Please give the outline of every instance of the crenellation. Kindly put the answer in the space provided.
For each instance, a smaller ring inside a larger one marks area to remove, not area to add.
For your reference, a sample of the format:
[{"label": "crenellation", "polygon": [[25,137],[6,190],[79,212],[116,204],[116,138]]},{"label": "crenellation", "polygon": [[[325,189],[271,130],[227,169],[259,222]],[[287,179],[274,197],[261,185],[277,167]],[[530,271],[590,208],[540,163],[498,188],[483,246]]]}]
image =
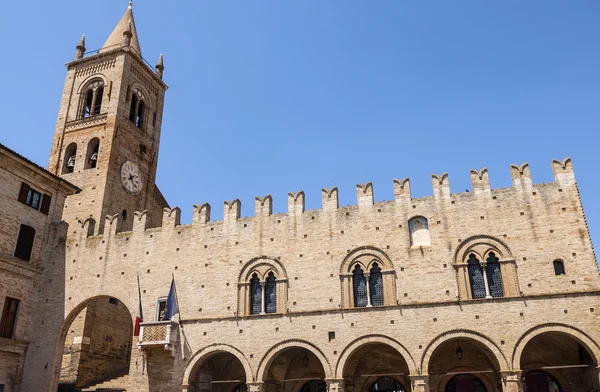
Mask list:
[{"label": "crenellation", "polygon": [[552,160],[552,169],[554,176],[556,182],[562,186],[566,186],[575,184],[576,180],[573,168],[571,159],[566,157],[563,161],[557,160]]},{"label": "crenellation", "polygon": [[521,166],[511,164],[510,168],[513,185],[513,187],[519,191],[531,191],[533,187],[529,164],[524,162]]},{"label": "crenellation", "polygon": [[241,201],[238,199],[231,201],[224,201],[224,211],[223,222],[234,222],[240,219],[241,215]]},{"label": "crenellation", "polygon": [[163,218],[162,223],[163,221],[162,227],[167,228],[173,228],[177,226],[181,225],[181,209],[178,207],[171,208],[163,208]]},{"label": "crenellation", "polygon": [[470,171],[470,175],[472,186],[472,190],[473,194],[477,195],[489,195],[491,192],[491,187],[489,178],[488,169],[484,168],[479,171],[472,169]]},{"label": "crenellation", "polygon": [[121,227],[122,223],[121,214],[115,214],[113,215],[107,215],[105,218],[105,223],[104,227],[103,232],[99,232],[98,234],[108,238],[113,237],[119,232],[121,232]]},{"label": "crenellation", "polygon": [[338,188],[333,186],[331,189],[322,188],[322,205],[324,211],[333,211],[338,209],[339,205]]},{"label": "crenellation", "polygon": [[147,227],[148,220],[147,219],[147,210],[141,211],[143,212],[136,211],[134,214],[132,231],[135,233],[144,233]]},{"label": "crenellation", "polygon": [[394,186],[394,192],[395,200],[400,203],[400,202],[404,202],[411,199],[410,181],[408,177],[401,180],[395,179],[393,180]]},{"label": "crenellation", "polygon": [[432,177],[432,182],[434,199],[439,200],[446,199],[450,199],[450,189],[448,173],[444,173],[440,176],[433,174]]},{"label": "crenellation", "polygon": [[288,214],[301,215],[305,210],[305,192],[301,190],[296,193],[290,192],[288,194]]},{"label": "crenellation", "polygon": [[84,220],[85,221],[77,220],[80,225],[80,229],[81,233],[85,236],[85,238],[91,237],[97,234],[95,231],[96,226],[96,222],[94,218],[91,217]]},{"label": "crenellation", "polygon": [[201,205],[194,205],[193,207],[192,224],[206,224],[210,221],[211,207],[209,203],[205,203]]},{"label": "crenellation", "polygon": [[267,195],[263,197],[255,196],[255,217],[266,217],[272,215],[272,204],[273,200],[271,195]]},{"label": "crenellation", "polygon": [[373,186],[371,182],[364,184],[357,184],[356,187],[357,196],[358,204],[359,209],[365,208],[372,207],[374,203],[374,197]]}]

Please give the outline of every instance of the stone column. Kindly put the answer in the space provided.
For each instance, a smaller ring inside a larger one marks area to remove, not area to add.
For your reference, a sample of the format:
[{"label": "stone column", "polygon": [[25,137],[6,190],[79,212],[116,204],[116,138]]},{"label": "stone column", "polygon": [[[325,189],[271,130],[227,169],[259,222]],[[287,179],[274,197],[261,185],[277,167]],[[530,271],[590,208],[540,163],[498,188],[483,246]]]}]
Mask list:
[{"label": "stone column", "polygon": [[325,381],[327,385],[327,392],[343,392],[345,391],[344,384],[344,380],[342,379],[327,379]]},{"label": "stone column", "polygon": [[502,392],[522,392],[523,390],[521,379],[521,371],[502,371],[501,374],[502,388]]},{"label": "stone column", "polygon": [[483,274],[485,290],[486,294],[486,298],[492,298],[491,294],[490,293],[489,285],[487,277],[487,264],[483,263],[481,263],[482,273]]},{"label": "stone column", "polygon": [[412,385],[412,392],[430,392],[429,377],[428,375],[424,375],[414,376],[411,375],[410,378]]},{"label": "stone column", "polygon": [[265,387],[264,383],[260,382],[256,382],[258,383],[247,383],[247,386],[248,392],[263,392],[265,391]]}]

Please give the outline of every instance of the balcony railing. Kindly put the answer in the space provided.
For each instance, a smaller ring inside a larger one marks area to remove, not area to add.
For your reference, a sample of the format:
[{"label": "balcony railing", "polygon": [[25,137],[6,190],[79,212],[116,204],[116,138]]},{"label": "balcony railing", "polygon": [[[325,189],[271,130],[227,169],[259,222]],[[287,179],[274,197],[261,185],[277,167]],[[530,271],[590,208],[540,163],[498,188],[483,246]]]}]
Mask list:
[{"label": "balcony railing", "polygon": [[94,115],[89,117],[71,121],[66,124],[66,131],[68,132],[99,125],[105,124],[107,119],[107,114],[100,114],[98,115]]},{"label": "balcony railing", "polygon": [[161,347],[167,350],[174,351],[178,337],[178,324],[173,321],[161,321],[157,322],[153,322],[141,323],[140,328],[140,336],[138,342],[138,349],[142,350]]}]

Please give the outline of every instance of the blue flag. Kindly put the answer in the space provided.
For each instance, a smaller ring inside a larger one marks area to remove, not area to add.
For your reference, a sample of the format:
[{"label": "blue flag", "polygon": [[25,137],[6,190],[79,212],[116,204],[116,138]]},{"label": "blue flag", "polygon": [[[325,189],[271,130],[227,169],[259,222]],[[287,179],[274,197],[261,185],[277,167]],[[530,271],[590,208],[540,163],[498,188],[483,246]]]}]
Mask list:
[{"label": "blue flag", "polygon": [[173,277],[165,308],[164,313],[164,320],[171,320],[172,317],[179,312],[175,282],[174,277]]}]

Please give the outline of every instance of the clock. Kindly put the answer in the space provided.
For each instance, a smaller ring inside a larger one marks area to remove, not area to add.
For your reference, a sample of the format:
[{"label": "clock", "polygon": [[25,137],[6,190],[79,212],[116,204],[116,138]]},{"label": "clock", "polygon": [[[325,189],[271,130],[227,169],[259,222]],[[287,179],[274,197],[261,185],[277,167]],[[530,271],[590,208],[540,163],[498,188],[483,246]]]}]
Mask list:
[{"label": "clock", "polygon": [[141,174],[138,165],[130,161],[125,161],[121,167],[121,181],[124,188],[129,192],[133,194],[138,194],[142,189],[143,183]]}]

